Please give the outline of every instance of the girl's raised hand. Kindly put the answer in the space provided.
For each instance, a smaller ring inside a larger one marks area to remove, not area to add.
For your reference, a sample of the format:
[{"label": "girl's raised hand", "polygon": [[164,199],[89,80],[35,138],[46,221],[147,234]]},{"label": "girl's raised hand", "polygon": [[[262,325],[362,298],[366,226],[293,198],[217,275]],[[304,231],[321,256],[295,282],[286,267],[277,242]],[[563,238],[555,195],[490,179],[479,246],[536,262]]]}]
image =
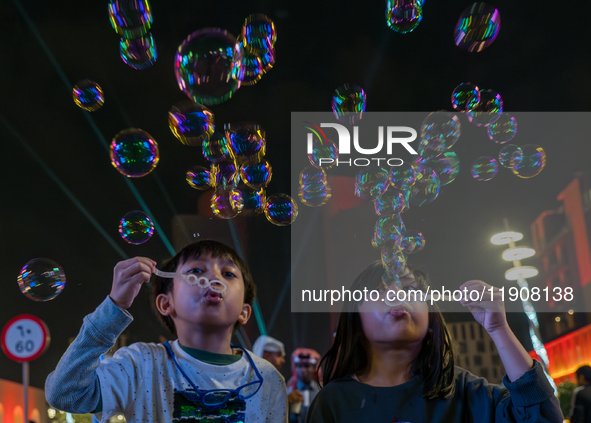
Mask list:
[{"label": "girl's raised hand", "polygon": [[112,288],[110,296],[114,303],[122,309],[126,309],[131,306],[143,283],[148,282],[157,262],[145,257],[135,257],[120,262],[115,265]]},{"label": "girl's raised hand", "polygon": [[[478,280],[471,280],[461,285],[460,288],[467,295],[459,302],[465,307],[469,309],[477,322],[482,325],[489,334],[499,329],[507,326],[505,308],[500,289]],[[473,293],[470,295],[474,290],[479,294]]]}]

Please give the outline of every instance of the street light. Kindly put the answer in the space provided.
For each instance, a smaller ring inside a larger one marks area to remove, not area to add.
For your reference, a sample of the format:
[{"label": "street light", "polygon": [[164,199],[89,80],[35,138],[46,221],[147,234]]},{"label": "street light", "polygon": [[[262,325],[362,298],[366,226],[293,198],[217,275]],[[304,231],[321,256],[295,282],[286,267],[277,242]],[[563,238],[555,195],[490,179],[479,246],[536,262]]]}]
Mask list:
[{"label": "street light", "polygon": [[[529,293],[529,286],[526,279],[538,275],[538,270],[533,266],[521,266],[521,260],[531,257],[535,255],[535,250],[531,248],[521,247],[517,247],[515,243],[523,238],[523,234],[517,232],[507,231],[495,235],[491,238],[491,242],[496,245],[507,245],[510,247],[504,251],[502,255],[504,260],[513,262],[513,267],[505,272],[505,278],[509,281],[516,281],[520,288],[525,288]],[[557,389],[553,380],[548,372],[549,361],[546,349],[540,339],[538,317],[533,305],[529,299],[529,294],[525,300],[520,296],[524,310],[529,322],[529,332],[533,347],[537,354],[541,359],[543,368],[547,378],[557,395]],[[506,219],[504,219],[505,227],[509,227]]]}]

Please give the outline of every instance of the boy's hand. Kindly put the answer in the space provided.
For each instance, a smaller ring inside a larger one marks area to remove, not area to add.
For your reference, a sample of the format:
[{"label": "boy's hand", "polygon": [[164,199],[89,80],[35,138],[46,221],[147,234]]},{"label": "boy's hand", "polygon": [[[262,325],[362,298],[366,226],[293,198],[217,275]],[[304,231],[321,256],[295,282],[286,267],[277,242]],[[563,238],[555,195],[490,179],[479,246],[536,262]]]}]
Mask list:
[{"label": "boy's hand", "polygon": [[149,281],[157,262],[145,257],[135,257],[120,262],[115,266],[114,271],[113,282],[110,297],[117,306],[123,309],[127,309],[131,306],[143,283]]},{"label": "boy's hand", "polygon": [[[460,288],[463,292],[465,288],[468,294],[460,301],[463,306],[468,307],[477,322],[482,325],[489,334],[501,328],[505,328],[508,324],[506,319],[505,308],[500,289],[478,280],[474,280],[463,283]],[[472,293],[472,297],[469,296],[472,291],[477,291]],[[478,299],[472,302],[471,298]],[[482,295],[482,301],[479,300]]]}]

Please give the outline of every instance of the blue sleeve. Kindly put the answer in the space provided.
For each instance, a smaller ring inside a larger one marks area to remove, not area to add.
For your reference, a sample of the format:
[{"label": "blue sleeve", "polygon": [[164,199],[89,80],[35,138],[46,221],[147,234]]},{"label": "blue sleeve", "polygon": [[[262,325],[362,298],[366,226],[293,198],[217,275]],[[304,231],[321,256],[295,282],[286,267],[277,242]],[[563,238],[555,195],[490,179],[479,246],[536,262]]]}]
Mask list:
[{"label": "blue sleeve", "polygon": [[96,370],[100,363],[100,356],[107,352],[114,345],[117,338],[133,319],[127,311],[121,310],[108,296],[95,311],[84,318],[84,322],[79,334],[61,358],[55,370],[48,376],[45,386],[46,399],[51,406],[66,412],[81,414],[100,411],[101,399],[101,389]]}]

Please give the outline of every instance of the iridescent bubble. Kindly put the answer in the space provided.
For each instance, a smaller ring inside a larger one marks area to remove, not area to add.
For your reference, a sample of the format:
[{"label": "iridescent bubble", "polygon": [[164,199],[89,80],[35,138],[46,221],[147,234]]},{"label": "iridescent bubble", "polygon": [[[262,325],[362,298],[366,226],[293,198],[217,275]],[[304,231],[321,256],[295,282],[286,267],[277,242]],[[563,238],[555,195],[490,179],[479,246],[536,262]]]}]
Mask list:
[{"label": "iridescent bubble", "polygon": [[414,184],[415,178],[415,171],[411,163],[405,161],[402,165],[398,166],[394,166],[390,168],[389,175],[389,179],[392,186],[396,189],[402,191],[407,190]]},{"label": "iridescent bubble", "polygon": [[186,172],[186,180],[191,187],[195,189],[202,190],[206,190],[211,188],[210,182],[211,178],[209,169],[202,166],[195,166]]},{"label": "iridescent bubble", "polygon": [[376,198],[385,193],[390,184],[389,173],[387,170],[376,166],[370,166],[361,169],[357,174],[355,181],[355,195],[362,199]]},{"label": "iridescent bubble", "polygon": [[393,247],[398,247],[402,236],[398,220],[393,217],[395,216],[390,216],[378,219],[374,228],[374,232],[372,240],[372,246],[375,248],[379,248],[386,245]]},{"label": "iridescent bubble", "polygon": [[455,45],[470,52],[480,52],[489,46],[497,37],[500,27],[501,20],[499,11],[494,7],[482,2],[476,2],[465,9],[460,16],[455,29]]},{"label": "iridescent bubble", "polygon": [[259,52],[258,54],[261,61],[263,73],[265,73],[272,69],[275,63],[275,52],[274,48],[272,48],[267,51],[263,52]]},{"label": "iridescent bubble", "polygon": [[211,209],[216,216],[223,219],[231,219],[237,216],[242,210],[244,206],[243,198],[241,192],[237,189],[232,189],[228,190],[222,189],[217,189],[211,199]]},{"label": "iridescent bubble", "polygon": [[146,34],[150,28],[153,21],[150,5],[148,0],[117,0],[109,2],[108,8],[110,21],[113,28],[120,36],[127,38],[137,38]]},{"label": "iridescent bubble", "polygon": [[250,51],[243,42],[242,35],[240,35],[237,40],[240,46],[240,50],[242,58],[242,73],[241,86],[251,86],[257,83],[262,78],[263,70],[262,61],[258,54]]},{"label": "iridescent bubble", "polygon": [[131,128],[119,132],[113,139],[110,145],[110,156],[113,166],[121,173],[126,176],[135,178],[145,176],[154,170],[159,161],[159,153],[158,144],[150,134],[140,129],[135,128]]},{"label": "iridescent bubble", "polygon": [[423,15],[423,0],[386,0],[386,22],[389,28],[400,33],[407,33],[413,31],[418,26],[422,19]]},{"label": "iridescent bubble", "polygon": [[519,146],[512,144],[508,144],[501,149],[499,155],[499,161],[501,165],[507,168],[510,168],[514,166],[519,164],[523,158],[523,152]]},{"label": "iridescent bubble", "polygon": [[206,28],[194,32],[187,37],[179,47],[175,56],[175,76],[180,89],[192,100],[207,105],[219,104],[231,98],[239,87],[242,76],[240,47],[233,35],[226,31],[218,28]]},{"label": "iridescent bubble", "polygon": [[226,160],[230,155],[225,136],[223,132],[216,131],[207,139],[203,140],[202,147],[202,152],[205,159],[212,163],[219,163]]},{"label": "iridescent bubble", "polygon": [[259,52],[266,52],[273,48],[277,38],[277,36],[274,24],[265,14],[251,14],[246,19],[242,29],[242,36],[247,47],[247,48],[256,53]]},{"label": "iridescent bubble", "polygon": [[88,80],[79,81],[73,88],[73,98],[76,105],[81,108],[87,111],[92,112],[100,108],[104,103],[104,96],[101,87],[96,82],[86,79]]},{"label": "iridescent bubble", "polygon": [[381,259],[383,267],[385,268],[389,278],[390,278],[394,275],[398,276],[404,274],[405,269],[406,265],[406,257],[400,246],[396,245],[397,246],[388,246],[381,249]]},{"label": "iridescent bubble", "polygon": [[361,119],[366,108],[366,94],[362,88],[355,84],[346,84],[341,87],[337,88],[334,93],[332,99],[332,110],[337,120],[344,123],[354,124]]},{"label": "iridescent bubble", "polygon": [[[317,168],[330,169],[335,165],[338,158],[338,149],[337,144],[330,140],[322,141],[314,137],[312,140],[312,153],[307,155],[311,164]],[[310,135],[314,135],[309,133],[308,142],[310,139]]]},{"label": "iridescent bubble", "polygon": [[264,157],[265,151],[265,138],[266,134],[264,130],[259,124],[251,122],[241,122],[237,123],[225,124],[224,127],[229,149],[234,158],[240,162],[256,154],[261,153]]},{"label": "iridescent bubble", "polygon": [[479,88],[475,85],[470,83],[462,83],[456,87],[452,93],[451,100],[453,108],[457,111],[464,112],[467,110],[472,110],[480,100],[480,92]]},{"label": "iridescent bubble", "polygon": [[488,125],[487,131],[489,138],[499,144],[503,144],[508,142],[512,140],[515,136],[517,132],[517,125],[516,121],[514,117],[506,113],[502,113],[498,119],[494,122]]},{"label": "iridescent bubble", "polygon": [[253,190],[245,188],[239,190],[242,195],[244,206],[242,213],[248,210],[251,210],[257,213],[263,213],[263,210],[266,199],[265,192],[263,188],[257,190]]},{"label": "iridescent bubble", "polygon": [[332,194],[330,186],[328,183],[325,183],[321,185],[312,184],[310,185],[300,185],[298,193],[301,202],[305,205],[311,207],[317,207],[325,205],[330,199]]},{"label": "iridescent bubble", "polygon": [[416,178],[411,190],[410,199],[410,205],[413,207],[420,207],[430,203],[437,198],[440,191],[441,184],[437,173],[431,167],[420,165],[416,165],[414,166]]},{"label": "iridescent bubble", "polygon": [[471,170],[471,174],[473,178],[479,181],[489,181],[497,174],[498,170],[498,164],[495,158],[490,156],[482,156],[475,161],[472,166]]},{"label": "iridescent bubble", "polygon": [[407,196],[401,191],[391,188],[382,195],[374,200],[374,208],[377,215],[381,216],[386,215],[399,214],[405,211],[407,206],[408,200]]},{"label": "iridescent bubble", "polygon": [[500,94],[492,90],[487,89],[485,90],[480,90],[480,101],[471,109],[465,111],[469,121],[478,126],[487,126],[497,120],[503,112],[503,102]]},{"label": "iridescent bubble", "polygon": [[425,159],[421,157],[417,158],[414,162],[420,165],[425,165],[432,168],[437,174],[439,178],[441,186],[444,186],[454,181],[460,170],[460,162],[456,153],[452,151],[447,151],[442,154],[432,159]]},{"label": "iridescent bubble", "polygon": [[287,226],[294,222],[298,213],[297,204],[290,196],[283,194],[268,196],[264,208],[264,212],[267,219],[273,224],[277,226]]},{"label": "iridescent bubble", "polygon": [[148,215],[142,211],[134,210],[135,211],[128,212],[121,220],[119,224],[119,233],[124,240],[130,244],[137,245],[147,242],[152,236],[154,232],[154,226],[152,221]]},{"label": "iridescent bubble", "polygon": [[406,232],[406,227],[403,221],[402,220],[402,215],[400,214],[395,214],[391,216],[395,226],[397,227],[400,232],[401,235],[404,235]]},{"label": "iridescent bubble", "polygon": [[184,101],[173,106],[169,112],[169,127],[174,135],[184,144],[190,146],[201,146],[203,141],[208,138],[213,134],[215,129],[213,113],[204,105],[190,101]]},{"label": "iridescent bubble", "polygon": [[271,180],[272,176],[272,168],[267,160],[260,161],[256,160],[250,160],[245,162],[244,162],[240,168],[240,175],[243,182],[251,188],[256,189],[263,188],[267,186]]},{"label": "iridescent bubble", "polygon": [[157,59],[157,50],[152,35],[149,33],[142,37],[133,39],[131,38],[121,38],[120,43],[120,56],[124,63],[136,70],[142,70],[153,66]]},{"label": "iridescent bubble", "polygon": [[210,182],[212,187],[219,188],[226,190],[230,190],[236,188],[240,180],[240,174],[239,169],[233,161],[227,161],[211,165],[210,176]]},{"label": "iridescent bubble", "polygon": [[48,301],[53,299],[59,295],[65,287],[66,279],[65,273],[62,267],[52,260],[45,258],[37,258],[27,262],[20,272],[17,278],[20,291],[28,298],[34,301]]},{"label": "iridescent bubble", "polygon": [[449,112],[441,111],[439,112],[434,112],[428,115],[423,122],[421,128],[421,137],[418,151],[419,155],[425,158],[429,158],[438,156],[445,150],[450,148],[456,143],[460,136],[461,130],[461,125],[457,115]]},{"label": "iridescent bubble", "polygon": [[400,245],[404,253],[409,254],[417,253],[423,249],[425,245],[425,241],[424,237],[422,233],[417,231],[409,231],[402,237]]},{"label": "iridescent bubble", "polygon": [[522,159],[519,161],[513,159],[511,169],[514,174],[521,178],[531,178],[538,175],[544,168],[546,164],[546,155],[544,149],[537,145],[529,144],[521,146],[522,154]]},{"label": "iridescent bubble", "polygon": [[324,170],[320,168],[313,166],[308,166],[300,172],[299,178],[299,182],[300,186],[319,186],[327,184],[327,176]]}]

